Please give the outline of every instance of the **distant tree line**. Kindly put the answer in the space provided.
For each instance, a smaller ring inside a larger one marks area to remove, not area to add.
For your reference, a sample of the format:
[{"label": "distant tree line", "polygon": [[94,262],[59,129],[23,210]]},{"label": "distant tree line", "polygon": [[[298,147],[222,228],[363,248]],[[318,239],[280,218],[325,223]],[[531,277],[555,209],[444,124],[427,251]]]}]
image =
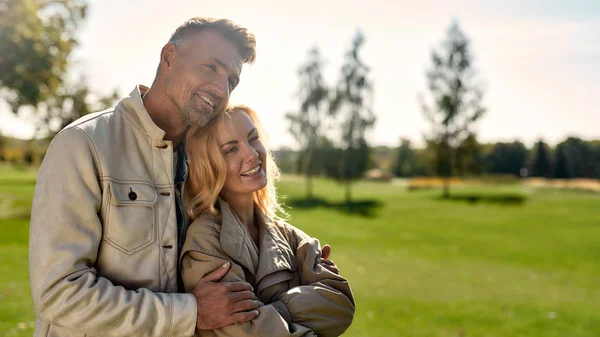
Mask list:
[{"label": "distant tree line", "polygon": [[[511,175],[519,177],[535,177],[567,179],[572,178],[587,178],[600,179],[600,140],[587,141],[574,137],[570,137],[553,147],[541,140],[535,143],[533,147],[529,149],[520,141],[516,141],[507,143],[479,144],[474,140],[470,140],[469,151],[457,151],[453,164],[459,176],[474,176],[490,174],[498,174]],[[435,175],[435,170],[429,166],[424,175],[424,165],[427,161],[425,150],[411,148],[409,142],[404,140],[397,149],[391,169],[394,174],[399,177],[407,177],[429,175]]]},{"label": "distant tree line", "polygon": [[[470,144],[459,146],[452,161],[453,168],[457,177],[469,177],[487,175],[508,175],[516,177],[534,177],[564,179],[579,178],[600,179],[600,140],[587,141],[576,137],[569,137],[553,147],[540,139],[530,149],[519,141],[481,144],[473,138],[464,140]],[[369,149],[370,156],[366,168],[376,168],[389,171],[395,176],[403,178],[437,176],[434,163],[432,159],[435,155],[434,144],[430,144],[425,148],[415,148],[410,140],[402,139],[398,147],[377,146]],[[279,165],[285,173],[291,173],[300,174],[295,165],[298,155],[297,151],[289,149],[281,149],[275,152]],[[327,161],[336,159],[328,156],[321,156],[319,166],[327,166]]]}]

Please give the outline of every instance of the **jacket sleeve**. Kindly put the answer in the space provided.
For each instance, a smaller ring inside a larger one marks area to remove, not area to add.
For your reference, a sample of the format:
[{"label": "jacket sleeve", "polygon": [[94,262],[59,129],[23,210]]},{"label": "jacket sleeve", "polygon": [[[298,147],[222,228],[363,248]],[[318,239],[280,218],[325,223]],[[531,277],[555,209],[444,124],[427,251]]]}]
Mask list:
[{"label": "jacket sleeve", "polygon": [[91,143],[86,135],[79,129],[71,128],[60,132],[51,143],[38,174],[33,202],[30,228],[29,259],[30,284],[35,310],[39,318],[47,323],[97,336],[192,336],[195,330],[197,310],[196,298],[191,294],[157,293],[147,289],[129,290],[112,284],[110,280],[98,276],[94,267],[102,237],[102,225],[98,216],[102,200],[102,193],[99,179],[101,173],[95,162]]},{"label": "jacket sleeve", "polygon": [[[219,235],[214,227],[196,220],[190,226],[187,231],[181,259],[182,277],[186,291],[191,292],[199,280],[226,262],[231,262],[231,269],[220,282],[237,281],[245,281],[244,271],[241,266],[237,264],[220,248]],[[259,316],[251,322],[237,323],[218,329],[197,331],[195,336],[201,337],[254,336],[287,337],[317,337],[311,329],[296,323],[291,323],[280,314],[282,304],[269,304],[258,308]]]},{"label": "jacket sleeve", "polygon": [[314,331],[318,336],[340,336],[351,324],[355,310],[355,302],[348,281],[341,276],[334,273],[319,265],[316,261],[320,258],[321,250],[318,240],[309,237],[298,229],[294,229],[294,234],[299,242],[296,253],[296,257],[298,261],[301,285],[293,288],[279,296],[279,300],[285,305],[293,322],[307,327]]}]

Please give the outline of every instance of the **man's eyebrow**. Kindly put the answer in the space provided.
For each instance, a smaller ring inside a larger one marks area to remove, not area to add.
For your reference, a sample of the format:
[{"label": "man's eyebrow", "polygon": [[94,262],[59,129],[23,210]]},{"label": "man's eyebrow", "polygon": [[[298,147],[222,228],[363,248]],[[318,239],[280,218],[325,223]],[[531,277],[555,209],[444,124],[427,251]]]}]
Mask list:
[{"label": "man's eyebrow", "polygon": [[[219,59],[215,57],[212,57],[213,62],[217,63],[217,64],[227,72],[231,71],[231,69],[223,62]],[[238,84],[239,82],[239,76],[237,75],[230,76],[235,82],[234,86]]]},{"label": "man's eyebrow", "polygon": [[219,59],[215,57],[212,57],[213,62],[217,63],[219,66],[226,70],[228,70],[228,66]]}]

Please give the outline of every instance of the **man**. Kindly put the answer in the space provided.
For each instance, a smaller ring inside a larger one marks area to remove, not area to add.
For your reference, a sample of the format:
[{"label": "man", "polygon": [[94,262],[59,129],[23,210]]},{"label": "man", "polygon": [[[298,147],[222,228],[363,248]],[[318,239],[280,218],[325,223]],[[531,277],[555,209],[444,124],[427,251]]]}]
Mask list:
[{"label": "man", "polygon": [[62,130],[51,143],[39,172],[32,209],[29,260],[31,290],[37,317],[35,336],[53,337],[60,336],[192,336],[196,329],[212,329],[256,318],[259,305],[249,283],[216,283],[230,268],[224,265],[200,281],[192,294],[179,293],[178,258],[185,226],[181,194],[186,174],[185,152],[182,142],[186,129],[192,124],[205,123],[226,107],[230,93],[238,83],[243,63],[252,63],[255,58],[255,37],[244,28],[224,19],[194,18],[179,26],[161,52],[158,70],[151,88],[138,86],[113,109],[83,117]]}]

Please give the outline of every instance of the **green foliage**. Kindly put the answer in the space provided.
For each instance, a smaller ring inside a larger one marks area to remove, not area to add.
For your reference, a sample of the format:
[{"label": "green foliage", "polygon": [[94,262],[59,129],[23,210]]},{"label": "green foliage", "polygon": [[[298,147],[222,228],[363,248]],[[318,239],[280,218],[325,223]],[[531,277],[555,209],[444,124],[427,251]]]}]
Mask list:
[{"label": "green foliage", "polygon": [[51,98],[46,101],[46,115],[38,130],[42,131],[48,135],[48,138],[52,138],[58,131],[79,118],[90,113],[103,110],[112,106],[119,96],[117,90],[106,96],[98,97],[92,94],[84,78],[81,78],[78,83],[68,87],[64,87]]},{"label": "green foliage", "polygon": [[550,151],[549,146],[540,139],[534,146],[533,153],[533,157],[531,165],[531,170],[530,175],[534,177],[550,177],[552,172],[552,166]]},{"label": "green foliage", "polygon": [[526,167],[528,151],[524,144],[518,141],[510,143],[495,143],[492,150],[486,157],[487,172],[498,174],[509,174],[519,176],[522,169]]},{"label": "green foliage", "polygon": [[586,142],[579,138],[570,137],[556,146],[555,163],[555,169],[554,176],[557,178],[575,178],[575,177],[600,179],[600,147],[598,142]]},{"label": "green foliage", "polygon": [[464,139],[456,149],[455,154],[455,161],[456,171],[459,176],[474,175],[482,175],[484,168],[484,157],[482,149],[474,133],[469,133],[467,137]]},{"label": "green foliage", "polygon": [[71,53],[77,44],[77,29],[85,17],[87,10],[87,2],[83,0],[57,0],[53,1],[37,0],[3,0],[0,4],[0,67],[0,87],[8,91],[4,98],[12,107],[14,112],[18,112],[19,108],[23,106],[31,106],[36,107],[42,102],[54,96],[63,84]]},{"label": "green foliage", "polygon": [[396,176],[401,177],[410,177],[415,175],[415,169],[417,165],[417,156],[413,149],[412,149],[410,140],[402,138],[400,145],[397,150],[392,171]]},{"label": "green foliage", "polygon": [[[482,103],[483,93],[481,88],[475,83],[474,79],[476,72],[473,66],[473,58],[470,51],[470,42],[459,27],[458,23],[454,22],[449,28],[446,39],[442,44],[441,49],[432,51],[432,65],[427,73],[428,87],[430,94],[428,99],[421,95],[420,102],[424,114],[432,126],[432,130],[428,140],[434,145],[435,153],[433,167],[435,174],[448,178],[453,176],[456,158],[455,151],[472,132],[469,127],[485,113]],[[444,195],[449,195],[449,184],[444,190]],[[463,152],[459,158],[466,158]],[[469,149],[463,146],[463,150]]]}]

